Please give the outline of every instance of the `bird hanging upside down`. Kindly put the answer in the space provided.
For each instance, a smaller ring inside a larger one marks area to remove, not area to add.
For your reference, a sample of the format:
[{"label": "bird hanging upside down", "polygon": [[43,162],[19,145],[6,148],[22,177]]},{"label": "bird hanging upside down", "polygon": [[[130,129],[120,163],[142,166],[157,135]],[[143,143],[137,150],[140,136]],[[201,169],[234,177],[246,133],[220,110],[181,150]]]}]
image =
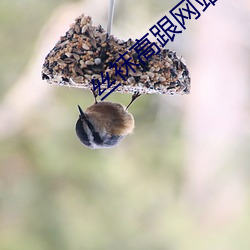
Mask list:
[{"label": "bird hanging upside down", "polygon": [[127,111],[128,108],[140,94],[136,93],[134,94],[131,101],[127,107],[117,103],[107,102],[97,102],[95,93],[93,91],[95,99],[95,103],[86,109],[85,113],[79,105],[78,106],[80,114],[76,124],[76,133],[81,142],[87,147],[92,149],[103,148],[109,148],[118,145],[121,140],[127,135],[132,133],[134,128],[134,119],[131,113]]}]

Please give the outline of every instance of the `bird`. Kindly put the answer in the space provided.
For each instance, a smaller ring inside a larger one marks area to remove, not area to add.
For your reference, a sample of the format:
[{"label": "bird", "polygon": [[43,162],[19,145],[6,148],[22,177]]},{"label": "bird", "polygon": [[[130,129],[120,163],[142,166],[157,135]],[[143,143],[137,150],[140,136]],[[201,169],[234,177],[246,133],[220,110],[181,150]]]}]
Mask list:
[{"label": "bird", "polygon": [[109,102],[105,101],[97,102],[96,98],[97,96],[93,90],[95,100],[94,104],[87,108],[84,112],[78,104],[79,116],[75,126],[76,134],[83,145],[91,149],[110,148],[117,146],[127,135],[132,133],[134,129],[135,123],[133,115],[127,110],[133,102],[141,95],[137,92],[132,96],[132,100],[126,107],[121,104],[117,103]]}]

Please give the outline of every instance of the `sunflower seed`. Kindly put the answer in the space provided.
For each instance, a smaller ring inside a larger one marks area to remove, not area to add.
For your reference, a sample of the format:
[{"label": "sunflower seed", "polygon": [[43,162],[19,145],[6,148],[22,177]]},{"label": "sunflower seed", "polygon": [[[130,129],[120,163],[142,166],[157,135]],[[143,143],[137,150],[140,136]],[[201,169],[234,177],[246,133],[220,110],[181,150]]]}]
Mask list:
[{"label": "sunflower seed", "polygon": [[86,63],[84,64],[89,65],[94,65],[94,62],[90,60],[88,60],[84,62]]},{"label": "sunflower seed", "polygon": [[83,42],[82,47],[83,49],[88,50],[91,48],[86,44],[84,43]]}]

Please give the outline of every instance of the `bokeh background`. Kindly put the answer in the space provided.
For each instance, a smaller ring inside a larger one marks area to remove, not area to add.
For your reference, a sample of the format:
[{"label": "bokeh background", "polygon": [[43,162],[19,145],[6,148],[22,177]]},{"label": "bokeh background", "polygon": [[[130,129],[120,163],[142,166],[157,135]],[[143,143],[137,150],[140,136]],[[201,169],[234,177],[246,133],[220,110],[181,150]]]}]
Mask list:
[{"label": "bokeh background", "polygon": [[[192,90],[189,96],[169,96],[149,95],[140,97],[130,109],[136,119],[136,128],[134,134],[126,138],[116,149],[91,150],[82,146],[75,135],[74,128],[78,113],[76,104],[86,107],[93,103],[92,93],[83,90],[49,85],[41,80],[41,69],[44,58],[60,36],[64,34],[76,17],[82,13],[92,16],[95,24],[101,24],[106,27],[109,0],[72,1],[68,0],[1,0],[0,7],[0,250],[107,250],[113,249],[126,250],[223,250],[250,250],[250,83],[250,0],[219,0],[196,20],[187,20],[187,29],[175,37],[175,41],[167,46],[184,57],[192,76]],[[151,0],[117,0],[112,33],[121,38],[140,38],[179,1]],[[131,97],[125,94],[112,94],[107,100],[127,105]]]}]

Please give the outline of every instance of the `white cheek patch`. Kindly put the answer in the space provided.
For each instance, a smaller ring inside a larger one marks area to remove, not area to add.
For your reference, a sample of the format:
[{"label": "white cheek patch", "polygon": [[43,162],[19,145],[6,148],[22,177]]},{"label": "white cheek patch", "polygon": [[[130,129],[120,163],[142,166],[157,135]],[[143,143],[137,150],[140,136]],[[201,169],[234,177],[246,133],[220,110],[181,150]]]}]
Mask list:
[{"label": "white cheek patch", "polygon": [[94,139],[93,135],[91,131],[85,121],[83,124],[84,130],[85,130],[88,137],[89,141],[91,145],[91,147],[93,147],[95,143],[94,144]]}]

